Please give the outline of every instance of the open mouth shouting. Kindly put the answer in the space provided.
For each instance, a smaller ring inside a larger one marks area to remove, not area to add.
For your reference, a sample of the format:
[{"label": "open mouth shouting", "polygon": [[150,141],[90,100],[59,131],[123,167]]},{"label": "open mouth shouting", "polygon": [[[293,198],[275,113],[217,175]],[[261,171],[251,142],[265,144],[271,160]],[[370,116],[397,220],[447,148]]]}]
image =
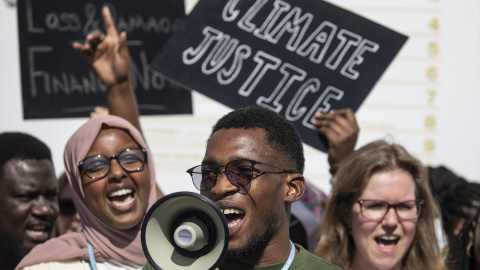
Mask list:
[{"label": "open mouth shouting", "polygon": [[135,194],[136,194],[134,189],[132,188],[121,188],[113,191],[107,194],[107,198],[109,202],[109,203],[112,207],[120,212],[124,212],[128,211],[133,208],[136,197]]},{"label": "open mouth shouting", "polygon": [[44,242],[50,238],[50,234],[52,229],[52,224],[48,222],[32,222],[28,224],[26,231],[27,238],[31,240],[33,242],[40,243]]},{"label": "open mouth shouting", "polygon": [[374,238],[377,245],[377,246],[381,252],[388,253],[393,253],[395,250],[400,239],[400,237],[395,235],[382,235]]},{"label": "open mouth shouting", "polygon": [[221,208],[221,210],[227,220],[229,231],[230,236],[234,234],[240,229],[241,225],[244,221],[245,213],[243,210],[236,208]]}]

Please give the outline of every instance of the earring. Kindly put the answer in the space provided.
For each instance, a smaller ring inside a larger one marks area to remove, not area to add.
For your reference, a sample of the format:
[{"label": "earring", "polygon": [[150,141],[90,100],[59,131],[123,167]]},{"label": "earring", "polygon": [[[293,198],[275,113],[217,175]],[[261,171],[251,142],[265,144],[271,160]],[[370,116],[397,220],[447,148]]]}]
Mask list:
[{"label": "earring", "polygon": [[472,241],[470,241],[467,246],[466,249],[466,253],[469,258],[472,258],[472,255],[471,250],[473,245]]}]

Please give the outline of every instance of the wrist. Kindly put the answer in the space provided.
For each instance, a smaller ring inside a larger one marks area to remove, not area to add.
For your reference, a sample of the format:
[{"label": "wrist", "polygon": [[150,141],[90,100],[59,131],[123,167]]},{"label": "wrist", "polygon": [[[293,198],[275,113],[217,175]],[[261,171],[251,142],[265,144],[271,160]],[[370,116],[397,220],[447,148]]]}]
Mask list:
[{"label": "wrist", "polygon": [[129,87],[131,83],[129,78],[124,78],[126,79],[119,80],[113,83],[109,84],[106,85],[107,92],[108,91],[118,89],[125,89],[129,88]]}]

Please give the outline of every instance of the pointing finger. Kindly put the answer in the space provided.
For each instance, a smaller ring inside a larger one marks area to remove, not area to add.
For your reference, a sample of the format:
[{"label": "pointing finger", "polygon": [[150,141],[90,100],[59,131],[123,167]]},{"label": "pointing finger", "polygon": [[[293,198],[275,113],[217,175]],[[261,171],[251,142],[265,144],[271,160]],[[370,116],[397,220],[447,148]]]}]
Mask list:
[{"label": "pointing finger", "polygon": [[106,30],[107,35],[112,36],[117,36],[118,34],[117,30],[113,21],[110,10],[107,6],[105,6],[102,8],[102,12]]}]

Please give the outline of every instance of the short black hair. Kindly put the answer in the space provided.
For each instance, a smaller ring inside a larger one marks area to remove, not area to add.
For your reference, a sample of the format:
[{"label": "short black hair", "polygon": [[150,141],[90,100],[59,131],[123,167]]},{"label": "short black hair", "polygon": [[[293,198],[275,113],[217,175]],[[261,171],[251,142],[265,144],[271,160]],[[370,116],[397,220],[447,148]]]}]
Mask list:
[{"label": "short black hair", "polygon": [[47,145],[38,139],[28,134],[17,132],[5,132],[0,134],[0,177],[2,177],[4,172],[4,164],[13,159],[23,160],[30,159],[37,159],[35,160],[46,159],[52,161],[51,152]]},{"label": "short black hair", "polygon": [[305,164],[305,160],[301,138],[295,126],[283,117],[270,109],[258,105],[254,105],[237,109],[225,115],[216,122],[209,137],[211,138],[215,132],[221,129],[239,128],[240,129],[249,129],[260,128],[266,130],[266,137],[267,141],[274,151],[278,154],[280,159],[288,158],[290,162],[294,162],[296,167],[295,170],[298,173],[303,174]]}]

